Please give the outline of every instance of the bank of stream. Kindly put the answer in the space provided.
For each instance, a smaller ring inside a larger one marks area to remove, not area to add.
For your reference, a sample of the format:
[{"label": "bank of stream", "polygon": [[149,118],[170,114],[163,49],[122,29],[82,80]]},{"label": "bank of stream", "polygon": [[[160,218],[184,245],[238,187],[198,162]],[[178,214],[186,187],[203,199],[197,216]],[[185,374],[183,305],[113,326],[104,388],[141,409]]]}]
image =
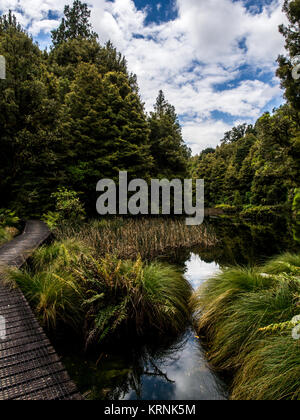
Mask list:
[{"label": "bank of stream", "polygon": [[[63,349],[62,354],[64,363],[82,393],[89,399],[104,400],[220,400],[229,398],[227,386],[223,379],[214,372],[206,361],[203,344],[190,325],[185,332],[177,339],[166,337],[165,342],[155,343],[152,338],[141,343],[125,337],[96,357],[89,357],[75,350]],[[238,264],[243,265],[250,265],[263,263],[270,257],[287,250],[294,251],[299,250],[299,245],[294,234],[292,221],[287,218],[282,218],[272,222],[259,225],[257,223],[226,219],[218,217],[209,219],[208,223],[213,225],[219,240],[218,246],[208,251],[199,249],[184,250],[175,257],[164,257],[170,262],[179,266],[194,289],[197,289],[200,285],[219,271],[221,267]]]}]

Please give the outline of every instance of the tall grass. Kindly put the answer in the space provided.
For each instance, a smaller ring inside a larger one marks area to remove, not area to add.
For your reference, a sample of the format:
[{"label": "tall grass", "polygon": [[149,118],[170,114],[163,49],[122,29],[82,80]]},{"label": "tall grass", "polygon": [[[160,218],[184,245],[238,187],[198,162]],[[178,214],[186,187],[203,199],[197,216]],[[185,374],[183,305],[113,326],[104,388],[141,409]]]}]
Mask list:
[{"label": "tall grass", "polygon": [[199,332],[207,335],[209,349],[208,354],[211,363],[218,369],[233,372],[234,379],[232,389],[232,399],[296,399],[300,397],[300,345],[292,336],[292,327],[290,323],[293,317],[300,314],[300,283],[298,275],[300,266],[299,255],[285,254],[267,263],[264,267],[251,269],[239,268],[226,269],[220,274],[206,282],[195,294],[192,299],[192,305],[196,319],[196,326]]},{"label": "tall grass", "polygon": [[87,336],[86,341],[87,345],[100,341],[113,334],[130,330],[141,336],[146,335],[151,331],[162,335],[182,332],[190,316],[187,303],[191,294],[191,288],[189,284],[178,270],[171,266],[158,263],[144,264],[140,257],[135,261],[123,261],[110,255],[98,261],[91,258],[82,263],[81,267],[76,270],[79,278],[83,280],[88,299],[84,302],[87,313]]},{"label": "tall grass", "polygon": [[25,270],[8,270],[7,277],[10,283],[19,286],[32,306],[41,323],[49,329],[55,330],[56,326],[63,324],[76,328],[86,337],[86,348],[92,343],[98,343],[105,339],[111,338],[116,334],[120,335],[130,330],[140,336],[147,335],[150,330],[159,335],[182,332],[190,316],[188,304],[191,294],[190,285],[176,268],[158,263],[145,264],[139,256],[136,260],[122,260],[109,254],[101,258],[97,257],[97,252],[82,241],[70,238],[62,241],[56,241],[50,245],[45,245],[35,252],[31,262]]},{"label": "tall grass", "polygon": [[11,284],[19,286],[23,292],[28,301],[34,309],[35,313],[43,326],[53,330],[56,328],[58,323],[70,326],[76,329],[79,327],[82,319],[82,291],[79,284],[75,282],[71,274],[64,272],[57,272],[45,271],[34,273],[27,271],[13,270],[9,270],[8,274],[8,278]]},{"label": "tall grass", "polygon": [[205,247],[209,247],[214,245],[218,242],[213,231],[205,225],[195,226],[186,226],[184,219],[151,218],[135,219],[130,219],[116,218],[111,220],[94,221],[84,225],[78,229],[75,227],[64,227],[56,231],[56,235],[60,238],[75,238],[90,247],[94,249],[98,256],[104,257],[108,253],[113,254],[122,259],[136,259],[139,255],[144,259],[150,260],[156,257],[161,256],[170,251],[180,248],[192,247],[198,245]]}]

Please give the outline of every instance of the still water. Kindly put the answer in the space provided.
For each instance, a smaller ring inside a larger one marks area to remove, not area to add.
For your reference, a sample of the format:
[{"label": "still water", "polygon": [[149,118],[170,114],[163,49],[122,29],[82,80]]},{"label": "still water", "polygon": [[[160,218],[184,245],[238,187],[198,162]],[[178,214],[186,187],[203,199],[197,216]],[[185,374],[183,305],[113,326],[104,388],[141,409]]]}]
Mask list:
[{"label": "still water", "polygon": [[[226,386],[220,377],[211,369],[206,360],[203,347],[193,328],[189,327],[182,336],[175,340],[163,343],[153,343],[151,338],[145,343],[120,342],[113,348],[103,352],[97,360],[83,355],[78,352],[64,352],[63,360],[71,376],[78,386],[80,391],[88,398],[99,400],[220,400],[228,398]],[[195,249],[182,251],[175,259],[170,257],[169,261],[178,264],[195,291],[205,281],[216,274],[222,267],[236,264],[249,265],[262,263],[268,258],[286,250],[296,251],[300,249],[293,235],[293,230],[289,220],[280,220],[271,224],[258,225],[246,222],[218,219],[211,219],[210,223],[216,231],[220,244],[212,250]]]}]

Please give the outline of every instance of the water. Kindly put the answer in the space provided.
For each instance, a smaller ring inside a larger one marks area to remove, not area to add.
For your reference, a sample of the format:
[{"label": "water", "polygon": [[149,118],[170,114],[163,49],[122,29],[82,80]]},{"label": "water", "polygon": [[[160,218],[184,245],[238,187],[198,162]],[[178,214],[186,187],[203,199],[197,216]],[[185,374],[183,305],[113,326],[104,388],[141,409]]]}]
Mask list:
[{"label": "water", "polygon": [[[182,336],[172,341],[154,343],[151,338],[145,343],[131,343],[126,340],[103,352],[98,359],[90,359],[78,352],[64,352],[64,363],[83,394],[92,399],[123,400],[220,400],[228,397],[225,383],[213,371],[206,361],[205,353],[199,338],[190,326]],[[220,242],[218,246],[210,250],[196,249],[183,251],[172,262],[178,264],[184,271],[186,277],[195,290],[206,280],[217,273],[221,267],[236,264],[248,265],[262,263],[268,258],[285,250],[297,251],[299,247],[293,238],[293,231],[289,220],[279,220],[277,223],[258,225],[247,222],[213,219],[213,224]]]},{"label": "water", "polygon": [[[148,400],[219,400],[226,399],[227,397],[225,384],[212,372],[205,358],[205,353],[195,332],[192,328],[189,328],[179,342],[171,350],[167,356],[154,359],[153,363],[148,361],[145,364],[145,369],[148,373],[141,376],[141,386],[139,391],[132,389],[119,399],[130,400],[135,400],[139,399]],[[200,256],[192,253],[185,265],[185,275],[195,290],[208,278],[218,272],[220,267],[214,263],[207,263],[202,260]],[[160,374],[156,375],[158,369]]]}]

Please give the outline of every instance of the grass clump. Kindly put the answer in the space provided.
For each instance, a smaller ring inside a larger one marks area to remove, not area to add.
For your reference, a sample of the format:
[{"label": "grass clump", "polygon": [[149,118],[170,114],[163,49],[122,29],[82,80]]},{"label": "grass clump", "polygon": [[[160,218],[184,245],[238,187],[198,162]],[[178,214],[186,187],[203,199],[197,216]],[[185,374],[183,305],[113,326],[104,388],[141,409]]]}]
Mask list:
[{"label": "grass clump", "polygon": [[87,297],[84,303],[88,314],[87,321],[87,346],[95,341],[99,342],[113,333],[133,331],[141,337],[151,331],[160,334],[181,333],[190,317],[187,303],[191,294],[191,289],[189,284],[178,270],[171,266],[158,263],[144,264],[140,257],[135,261],[123,261],[110,255],[99,260],[91,259],[86,260],[77,271],[77,275],[84,281]]},{"label": "grass clump", "polygon": [[209,349],[208,354],[210,361],[217,369],[233,373],[232,399],[297,399],[300,395],[300,343],[292,337],[292,331],[295,324],[291,322],[294,317],[300,314],[300,287],[299,274],[300,260],[298,255],[285,254],[268,262],[264,267],[251,269],[239,268],[226,269],[220,274],[206,282],[195,294],[192,299],[192,305],[195,312],[197,330],[207,335]]},{"label": "grass clump", "polygon": [[95,250],[74,239],[67,239],[62,241],[57,241],[50,245],[46,245],[37,250],[33,256],[32,261],[23,271],[9,269],[6,277],[11,284],[19,286],[30,303],[43,326],[53,330],[62,325],[74,328],[85,337],[86,347],[90,345],[128,332],[142,336],[152,332],[159,335],[182,332],[190,316],[188,304],[191,294],[191,287],[180,272],[174,267],[155,262],[148,264],[144,263],[140,256],[135,260],[123,260],[109,254],[99,259]]},{"label": "grass clump", "polygon": [[65,272],[57,272],[45,271],[34,273],[27,271],[9,270],[9,281],[21,288],[26,298],[33,308],[41,324],[49,329],[54,330],[58,324],[62,324],[77,328],[80,324],[82,317],[82,311],[81,307],[82,297],[82,291],[79,284],[75,282],[73,277]]},{"label": "grass clump", "polygon": [[87,256],[92,253],[92,249],[88,248],[83,242],[71,238],[55,242],[49,245],[44,245],[35,251],[33,258],[33,264],[36,271],[39,271],[51,268],[56,269],[63,267],[68,267],[74,264],[77,264],[84,255]]}]

